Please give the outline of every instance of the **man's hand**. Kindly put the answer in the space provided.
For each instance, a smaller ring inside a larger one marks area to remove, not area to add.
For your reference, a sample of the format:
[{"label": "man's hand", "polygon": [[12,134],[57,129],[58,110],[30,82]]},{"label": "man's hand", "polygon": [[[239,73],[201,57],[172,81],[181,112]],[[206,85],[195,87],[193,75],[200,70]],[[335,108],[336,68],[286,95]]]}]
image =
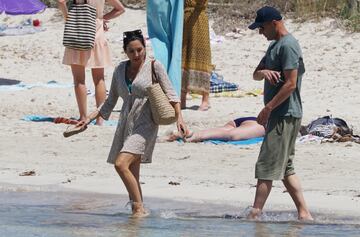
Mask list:
[{"label": "man's hand", "polygon": [[257,72],[260,73],[264,79],[268,81],[271,85],[275,85],[276,84],[280,81],[281,75],[282,74],[278,71],[276,71],[264,69],[265,70],[261,70]]},{"label": "man's hand", "polygon": [[266,106],[260,111],[260,112],[257,117],[257,121],[258,123],[266,128],[268,120],[270,116],[271,112],[272,111],[270,107]]}]

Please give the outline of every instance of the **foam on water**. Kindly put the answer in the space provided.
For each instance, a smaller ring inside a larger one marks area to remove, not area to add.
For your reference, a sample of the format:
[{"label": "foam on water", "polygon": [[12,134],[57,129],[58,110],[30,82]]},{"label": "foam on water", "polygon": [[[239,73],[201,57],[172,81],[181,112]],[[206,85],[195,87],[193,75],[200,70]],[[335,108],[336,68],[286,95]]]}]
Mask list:
[{"label": "foam on water", "polygon": [[49,236],[53,237],[62,236],[147,236],[151,237],[156,236],[248,236],[344,236],[359,236],[360,220],[354,217],[335,216],[322,213],[313,213],[316,221],[312,223],[302,223],[296,220],[296,212],[282,211],[266,211],[258,222],[245,220],[248,209],[243,209],[222,205],[212,205],[203,203],[176,202],[171,200],[153,199],[146,199],[147,205],[151,212],[149,217],[142,219],[131,218],[129,208],[123,205],[128,201],[126,196],[87,193],[53,192],[4,192],[0,193],[0,236]]}]

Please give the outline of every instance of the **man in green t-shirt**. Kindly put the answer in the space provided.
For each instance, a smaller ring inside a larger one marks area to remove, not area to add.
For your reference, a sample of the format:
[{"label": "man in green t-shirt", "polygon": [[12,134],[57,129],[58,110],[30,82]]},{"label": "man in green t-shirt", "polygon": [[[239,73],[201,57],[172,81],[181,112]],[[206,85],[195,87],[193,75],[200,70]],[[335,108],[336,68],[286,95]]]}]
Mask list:
[{"label": "man in green t-shirt", "polygon": [[312,217],[307,207],[303,196],[299,179],[295,174],[293,163],[293,159],[295,152],[295,142],[297,134],[299,130],[302,116],[302,107],[300,93],[302,76],[305,71],[301,49],[297,41],[286,29],[280,13],[274,8],[266,6],[258,10],[255,22],[248,27],[253,30],[259,29],[259,33],[263,35],[271,42],[266,53],[253,73],[254,80],[264,80],[264,102],[265,106],[260,112],[257,118],[258,123],[262,125],[266,128],[266,132],[265,136],[256,165],[255,176],[258,180],[255,198],[253,207],[248,216],[249,219],[255,219],[259,217],[261,213],[272,187],[273,180],[282,180],[297,208],[298,212],[298,218],[301,220],[312,220]]}]

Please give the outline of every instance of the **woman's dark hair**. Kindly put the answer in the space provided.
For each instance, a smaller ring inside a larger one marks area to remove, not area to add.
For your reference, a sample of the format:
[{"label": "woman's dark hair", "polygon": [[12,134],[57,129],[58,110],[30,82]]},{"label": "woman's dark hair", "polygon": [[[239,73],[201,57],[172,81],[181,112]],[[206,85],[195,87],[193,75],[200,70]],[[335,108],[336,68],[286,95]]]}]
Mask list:
[{"label": "woman's dark hair", "polygon": [[137,30],[131,31],[127,31],[123,33],[123,48],[125,52],[126,50],[126,49],[129,43],[135,40],[139,40],[145,48],[145,41],[141,30],[139,29]]}]

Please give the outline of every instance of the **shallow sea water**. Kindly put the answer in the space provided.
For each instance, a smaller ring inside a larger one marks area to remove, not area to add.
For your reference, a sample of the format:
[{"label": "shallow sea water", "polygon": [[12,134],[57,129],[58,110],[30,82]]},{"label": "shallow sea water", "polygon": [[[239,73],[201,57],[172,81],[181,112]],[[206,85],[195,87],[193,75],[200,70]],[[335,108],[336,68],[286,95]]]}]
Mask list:
[{"label": "shallow sea water", "polygon": [[336,216],[314,212],[315,222],[311,223],[303,223],[296,221],[296,212],[280,211],[267,212],[262,216],[261,221],[256,222],[244,220],[247,210],[241,210],[228,206],[182,202],[160,199],[146,199],[147,207],[151,212],[149,217],[141,219],[134,219],[129,216],[130,212],[129,207],[123,206],[127,201],[126,197],[117,195],[86,193],[60,192],[1,192],[0,193],[0,236],[23,237],[43,236],[50,237],[84,237],[89,236],[126,237],[145,236],[149,237],[196,236],[242,236],[246,237],[285,236],[293,237],[298,236],[360,236],[360,220],[350,216]]}]

